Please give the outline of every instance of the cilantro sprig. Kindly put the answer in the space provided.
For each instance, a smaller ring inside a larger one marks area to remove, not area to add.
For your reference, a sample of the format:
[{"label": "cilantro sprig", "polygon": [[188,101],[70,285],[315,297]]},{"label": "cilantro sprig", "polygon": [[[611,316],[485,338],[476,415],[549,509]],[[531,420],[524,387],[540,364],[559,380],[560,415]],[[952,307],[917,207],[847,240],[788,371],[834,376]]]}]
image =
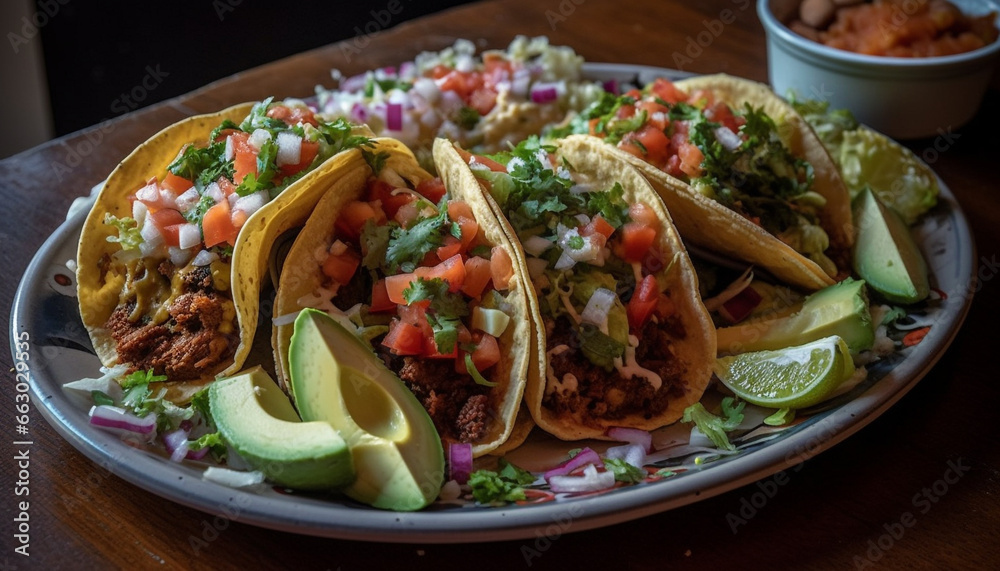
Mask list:
[{"label": "cilantro sprig", "polygon": [[430,301],[426,314],[427,319],[432,329],[438,352],[444,354],[449,354],[455,350],[458,340],[459,327],[461,323],[461,318],[469,314],[468,304],[460,294],[450,292],[448,283],[440,278],[427,279],[420,277],[403,291],[403,297],[408,305],[424,301]]},{"label": "cilantro sprig", "polygon": [[397,226],[393,228],[385,253],[386,266],[389,273],[412,272],[429,252],[441,246],[446,235],[451,235],[457,238],[461,238],[461,228],[456,224],[452,223],[448,217],[445,198],[438,206],[438,213],[432,216],[420,218],[408,228]]},{"label": "cilantro sprig", "polygon": [[740,401],[734,405],[735,400],[731,397],[726,397],[722,400],[721,407],[722,416],[717,416],[711,413],[699,402],[687,407],[683,412],[682,423],[694,423],[698,429],[710,439],[719,449],[728,450],[736,450],[728,438],[727,433],[736,429],[742,422],[744,416],[742,412],[747,403]]},{"label": "cilantro sprig", "polygon": [[501,458],[498,465],[499,470],[495,471],[482,469],[472,472],[469,477],[468,484],[476,501],[482,504],[495,504],[519,501],[526,499],[524,487],[533,483],[536,479],[533,474]]}]

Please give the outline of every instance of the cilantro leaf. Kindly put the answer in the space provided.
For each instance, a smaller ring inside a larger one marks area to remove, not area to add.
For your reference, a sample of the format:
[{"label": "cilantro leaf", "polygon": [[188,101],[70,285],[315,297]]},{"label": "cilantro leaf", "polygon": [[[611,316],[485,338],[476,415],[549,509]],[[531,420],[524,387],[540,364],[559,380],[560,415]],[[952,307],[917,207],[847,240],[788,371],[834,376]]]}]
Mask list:
[{"label": "cilantro leaf", "polygon": [[532,474],[501,458],[499,472],[488,470],[478,470],[471,473],[467,484],[472,490],[473,496],[477,502],[484,504],[513,502],[526,499],[523,486],[533,483],[535,479]]},{"label": "cilantro leaf", "polygon": [[624,190],[620,183],[616,182],[612,188],[604,192],[592,192],[587,194],[587,210],[593,213],[599,213],[603,219],[616,229],[624,224],[628,214],[629,206],[623,198]]},{"label": "cilantro leaf", "polygon": [[480,121],[481,115],[476,109],[468,106],[462,106],[457,112],[455,116],[454,121],[458,126],[465,130],[472,130],[478,123]]},{"label": "cilantro leaf", "polygon": [[423,259],[427,253],[442,245],[444,237],[448,234],[453,234],[452,223],[448,218],[447,210],[442,199],[438,214],[420,219],[408,228],[398,227],[394,228],[386,250],[386,264],[391,273],[396,273],[400,269],[404,272],[412,272]]},{"label": "cilantro leaf", "polygon": [[448,283],[440,278],[427,279],[420,277],[403,291],[404,300],[409,304],[430,300],[426,316],[433,332],[438,352],[444,354],[450,354],[455,350],[458,338],[459,328],[461,322],[460,318],[469,314],[468,304],[460,294],[450,292]]},{"label": "cilantro leaf", "polygon": [[362,156],[372,170],[374,175],[378,175],[384,167],[386,162],[390,157],[390,153],[386,151],[380,151],[376,152],[366,149],[362,149]]},{"label": "cilantro leaf", "polygon": [[364,256],[361,264],[367,269],[372,270],[380,269],[386,259],[386,254],[389,242],[394,223],[380,225],[376,224],[374,220],[368,219],[363,226],[360,237],[360,242]]},{"label": "cilantro leaf", "polygon": [[107,242],[118,242],[123,250],[138,249],[139,245],[144,241],[139,230],[137,221],[130,217],[118,218],[110,213],[106,213],[104,221],[105,224],[114,226],[118,231],[119,236],[107,236]]},{"label": "cilantro leaf", "polygon": [[646,476],[646,471],[629,463],[623,459],[617,458],[612,459],[604,459],[604,464],[606,469],[614,473],[616,481],[628,483],[636,483],[644,480]]},{"label": "cilantro leaf", "polygon": [[726,433],[733,430],[743,421],[742,411],[746,403],[741,401],[738,405],[733,406],[734,399],[728,396],[722,400],[722,413],[724,417],[720,417],[708,412],[700,402],[694,404],[686,408],[683,414],[682,422],[687,423],[693,422],[701,432],[707,436],[718,448],[726,450],[736,450],[730,442]]}]

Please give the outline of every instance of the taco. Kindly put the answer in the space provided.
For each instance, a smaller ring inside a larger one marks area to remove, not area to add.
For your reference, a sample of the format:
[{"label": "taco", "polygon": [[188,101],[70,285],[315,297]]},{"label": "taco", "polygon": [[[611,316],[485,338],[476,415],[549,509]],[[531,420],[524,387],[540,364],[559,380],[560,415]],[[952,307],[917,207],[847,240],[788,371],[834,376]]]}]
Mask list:
[{"label": "taco", "polygon": [[258,303],[272,242],[283,231],[304,222],[323,189],[315,183],[337,171],[345,150],[368,144],[369,139],[343,120],[332,123],[317,122],[304,104],[267,101],[235,106],[215,114],[192,117],[162,130],[126,157],[108,177],[84,225],[78,246],[77,279],[81,315],[98,357],[105,366],[126,365],[130,371],[146,370],[167,389],[166,399],[181,404],[213,378],[237,371],[248,356],[258,317]]},{"label": "taco", "polygon": [[635,89],[621,96],[608,95],[550,135],[557,137],[573,133],[594,135],[605,140],[618,156],[628,159],[645,175],[667,206],[682,237],[691,244],[760,266],[782,281],[807,290],[820,289],[849,274],[853,228],[848,191],[821,141],[796,111],[764,85],[724,75],[711,75],[674,82],[659,78],[641,91]]},{"label": "taco", "polygon": [[515,263],[533,286],[531,312],[537,326],[533,332],[533,357],[524,399],[536,425],[561,439],[606,438],[609,428],[624,427],[651,430],[679,420],[685,408],[699,400],[709,382],[716,349],[714,327],[699,297],[697,277],[668,213],[645,179],[627,163],[603,158],[601,141],[587,136],[543,146],[535,137],[519,144],[510,152],[483,158],[449,146],[438,162],[460,162],[478,179],[490,204],[517,246]]},{"label": "taco", "polygon": [[444,443],[470,442],[474,456],[484,455],[504,443],[512,433],[524,389],[530,347],[529,290],[512,263],[513,247],[477,188],[455,183],[455,168],[443,167],[437,179],[419,167],[412,153],[398,141],[377,138],[374,155],[345,164],[296,239],[283,263],[277,291],[273,340],[280,379],[288,386],[289,365],[288,348],[293,331],[292,316],[306,307],[325,311],[366,341],[426,407]]}]

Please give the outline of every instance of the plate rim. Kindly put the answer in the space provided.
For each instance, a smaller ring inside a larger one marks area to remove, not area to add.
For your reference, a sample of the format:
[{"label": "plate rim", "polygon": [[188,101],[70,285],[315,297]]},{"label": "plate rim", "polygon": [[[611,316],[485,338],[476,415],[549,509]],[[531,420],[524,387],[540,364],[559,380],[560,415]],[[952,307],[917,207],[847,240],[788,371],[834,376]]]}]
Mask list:
[{"label": "plate rim", "polygon": [[[948,186],[938,177],[941,190],[939,202],[947,205],[957,242],[970,248],[969,256],[958,256],[957,278],[968,285],[962,304],[942,309],[941,320],[922,341],[920,354],[907,356],[867,391],[836,409],[812,425],[719,466],[670,481],[632,486],[611,493],[534,505],[413,512],[393,512],[364,508],[297,495],[291,504],[281,496],[267,496],[202,480],[199,469],[131,448],[114,434],[92,428],[78,417],[86,416],[65,399],[59,379],[40,378],[34,369],[28,379],[32,401],[43,417],[60,435],[95,464],[138,487],[173,502],[210,514],[270,529],[331,538],[399,543],[468,543],[532,538],[538,529],[558,525],[559,533],[576,532],[612,525],[674,509],[736,489],[794,466],[831,448],[864,428],[906,395],[938,362],[959,332],[971,306],[975,290],[975,244],[968,221]],[[58,227],[34,255],[19,284],[11,307],[10,338],[12,354],[16,353],[16,339],[25,328],[28,291],[52,255],[81,229],[89,209],[82,209]],[[583,74],[622,76],[663,75],[677,77],[690,74],[651,66],[585,62]],[[337,518],[344,513],[365,517]],[[795,449],[809,452],[791,455]],[[63,410],[55,404],[62,403],[69,409]]]}]

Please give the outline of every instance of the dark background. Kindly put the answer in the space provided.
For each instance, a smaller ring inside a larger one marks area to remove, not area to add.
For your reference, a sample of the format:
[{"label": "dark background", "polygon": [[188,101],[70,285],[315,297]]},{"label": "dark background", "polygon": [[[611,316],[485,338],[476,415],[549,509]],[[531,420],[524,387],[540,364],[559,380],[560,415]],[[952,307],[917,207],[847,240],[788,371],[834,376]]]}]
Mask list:
[{"label": "dark background", "polygon": [[[58,0],[66,2],[40,31],[56,136],[72,132],[140,107],[191,91],[223,77],[277,59],[357,35],[355,28],[364,31],[392,27],[406,20],[469,2],[465,0],[380,0],[357,2],[310,1],[284,2],[244,0],[116,1]],[[139,90],[143,101],[133,101],[128,93],[145,82],[155,88]],[[395,2],[396,13],[388,22],[385,17],[390,3]],[[371,12],[381,13],[383,27]],[[154,76],[162,74],[168,76],[158,83]]]}]

